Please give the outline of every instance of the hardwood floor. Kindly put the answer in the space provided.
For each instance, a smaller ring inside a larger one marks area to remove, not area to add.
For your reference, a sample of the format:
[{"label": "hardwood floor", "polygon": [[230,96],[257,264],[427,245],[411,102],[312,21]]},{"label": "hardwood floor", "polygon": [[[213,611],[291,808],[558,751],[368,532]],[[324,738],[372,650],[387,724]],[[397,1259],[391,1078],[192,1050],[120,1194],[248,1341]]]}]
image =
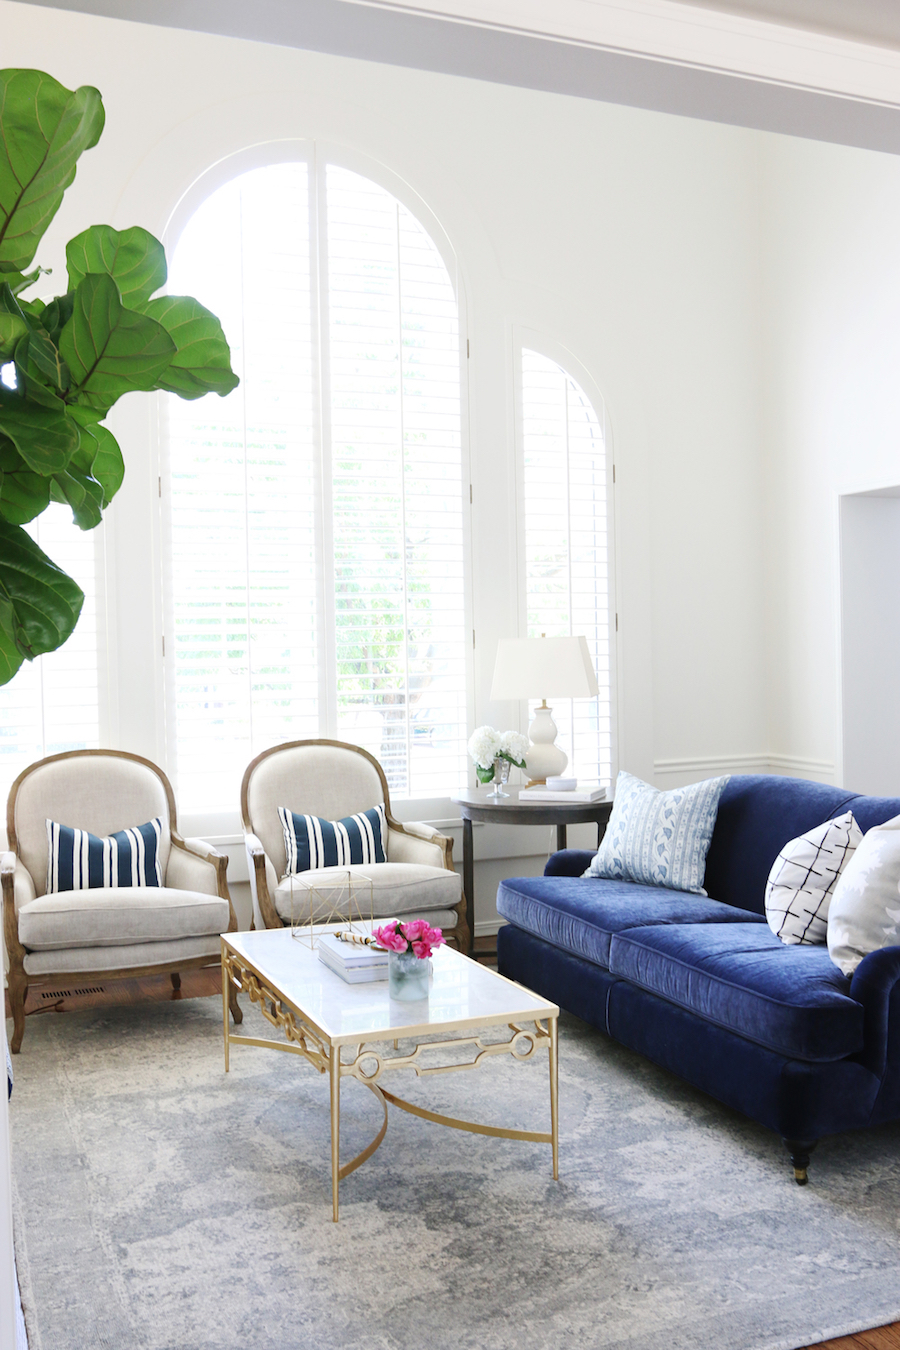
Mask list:
[{"label": "hardwood floor", "polygon": [[[212,996],[221,997],[221,978],[217,968],[185,972],[181,978],[181,988],[175,991],[168,975],[160,975],[124,980],[111,981],[106,985],[94,984],[77,991],[30,990],[26,1005],[26,1016],[51,1015],[90,1007],[137,1003],[153,1000],[168,1000]],[[804,1348],[804,1350],[900,1350],[900,1322]],[[476,947],[488,948],[493,945],[493,938],[476,939]],[[26,1025],[23,1053],[27,1053],[28,1030]],[[7,999],[6,1016],[11,1016]]]}]

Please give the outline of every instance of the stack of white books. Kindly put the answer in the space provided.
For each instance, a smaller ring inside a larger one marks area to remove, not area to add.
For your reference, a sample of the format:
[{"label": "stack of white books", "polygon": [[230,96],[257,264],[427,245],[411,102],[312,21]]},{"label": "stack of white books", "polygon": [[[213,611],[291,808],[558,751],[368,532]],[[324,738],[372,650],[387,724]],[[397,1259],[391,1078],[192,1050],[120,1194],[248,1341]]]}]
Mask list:
[{"label": "stack of white books", "polygon": [[519,800],[530,801],[555,802],[559,804],[573,803],[578,804],[589,804],[604,800],[606,796],[606,787],[581,783],[573,789],[563,790],[552,789],[543,784],[522,788],[519,792]]},{"label": "stack of white books", "polygon": [[321,934],[316,941],[316,949],[320,960],[331,970],[349,983],[378,981],[388,979],[388,952],[370,946],[342,941],[333,934]]}]

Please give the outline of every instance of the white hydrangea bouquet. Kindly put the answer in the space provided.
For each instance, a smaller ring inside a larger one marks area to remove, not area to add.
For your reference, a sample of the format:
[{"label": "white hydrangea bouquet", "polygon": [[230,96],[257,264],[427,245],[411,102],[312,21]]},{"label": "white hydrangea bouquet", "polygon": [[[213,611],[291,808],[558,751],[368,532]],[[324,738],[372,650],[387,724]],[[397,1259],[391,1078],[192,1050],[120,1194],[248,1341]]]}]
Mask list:
[{"label": "white hydrangea bouquet", "polygon": [[502,782],[507,780],[509,769],[501,776],[502,761],[520,768],[525,768],[525,758],[529,745],[528,737],[522,733],[511,731],[500,733],[491,726],[481,726],[474,731],[468,742],[468,752],[473,761],[479,781],[486,784],[494,780],[496,775]]}]

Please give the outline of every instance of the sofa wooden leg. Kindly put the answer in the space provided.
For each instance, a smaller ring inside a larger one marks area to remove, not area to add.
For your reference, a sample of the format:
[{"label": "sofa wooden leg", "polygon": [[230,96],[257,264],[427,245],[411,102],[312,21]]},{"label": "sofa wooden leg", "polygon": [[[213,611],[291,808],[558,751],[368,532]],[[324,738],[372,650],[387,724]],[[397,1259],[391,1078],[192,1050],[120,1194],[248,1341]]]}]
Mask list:
[{"label": "sofa wooden leg", "polygon": [[232,1017],[235,1024],[240,1024],[243,1019],[242,1011],[238,1002],[238,988],[232,983],[229,988],[229,1005]]},{"label": "sofa wooden leg", "polygon": [[810,1160],[810,1156],[816,1145],[816,1141],[798,1141],[785,1138],[783,1142],[789,1154],[794,1171],[794,1179],[798,1185],[808,1185],[808,1175],[807,1171]]},{"label": "sofa wooden leg", "polygon": [[180,991],[181,987],[181,975],[177,972],[171,972],[170,977],[171,983],[174,991]]},{"label": "sofa wooden leg", "polygon": [[14,1023],[13,1037],[10,1043],[10,1050],[13,1055],[19,1053],[24,1033],[25,1021],[25,1004],[28,988],[28,981],[17,972],[10,970],[8,978],[8,995]]}]

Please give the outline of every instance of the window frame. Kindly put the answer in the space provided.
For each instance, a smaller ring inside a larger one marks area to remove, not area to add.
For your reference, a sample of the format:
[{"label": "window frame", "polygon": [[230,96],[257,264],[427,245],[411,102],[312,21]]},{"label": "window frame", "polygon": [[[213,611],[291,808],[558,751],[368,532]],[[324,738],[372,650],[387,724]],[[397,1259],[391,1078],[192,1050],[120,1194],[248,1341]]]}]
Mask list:
[{"label": "window frame", "polygon": [[[463,576],[464,634],[474,630],[474,568],[470,485],[472,481],[468,353],[469,343],[466,292],[460,261],[443,226],[418,193],[403,179],[378,160],[326,138],[292,138],[247,146],[217,161],[198,176],[177,200],[161,236],[170,258],[189,220],[211,194],[242,174],[278,163],[306,162],[310,177],[311,286],[315,360],[313,379],[316,390],[315,433],[320,446],[319,471],[326,456],[320,448],[328,437],[327,460],[331,459],[329,415],[326,398],[328,357],[327,256],[320,255],[319,244],[325,237],[325,173],[332,164],[368,178],[399,201],[412,214],[430,238],[445,265],[457,304],[460,416],[460,458]],[[170,469],[160,394],[152,398],[152,460],[159,487],[153,526],[156,553],[154,602],[160,637],[156,675],[156,710],[160,759],[171,777],[177,764],[173,713],[174,667],[166,648],[166,635],[173,632],[172,596],[164,580],[164,561],[171,556],[171,519],[166,500]],[[319,580],[318,611],[327,622],[333,619],[333,607],[326,606],[324,593],[333,558],[330,542],[330,484],[320,480],[317,527],[321,541],[323,565]],[[324,659],[320,664],[320,736],[332,739],[336,733],[336,698],[333,642],[323,643]],[[238,810],[236,800],[234,809],[194,809],[187,813],[193,832],[231,839]],[[444,814],[453,788],[450,784],[442,797],[391,799],[400,818]],[[474,653],[468,641],[464,641],[467,727],[474,725],[475,691]]]},{"label": "window frame", "polygon": [[[525,509],[524,410],[522,371],[524,350],[530,350],[558,365],[581,389],[589,401],[603,431],[606,474],[607,529],[608,616],[610,727],[610,781],[614,787],[618,769],[620,736],[618,615],[615,517],[616,485],[613,434],[606,400],[600,387],[589,371],[567,346],[545,333],[520,324],[513,324],[511,336],[513,374],[516,501],[517,636],[527,636],[526,514]],[[527,731],[530,719],[527,700],[519,704],[519,728]]]}]

